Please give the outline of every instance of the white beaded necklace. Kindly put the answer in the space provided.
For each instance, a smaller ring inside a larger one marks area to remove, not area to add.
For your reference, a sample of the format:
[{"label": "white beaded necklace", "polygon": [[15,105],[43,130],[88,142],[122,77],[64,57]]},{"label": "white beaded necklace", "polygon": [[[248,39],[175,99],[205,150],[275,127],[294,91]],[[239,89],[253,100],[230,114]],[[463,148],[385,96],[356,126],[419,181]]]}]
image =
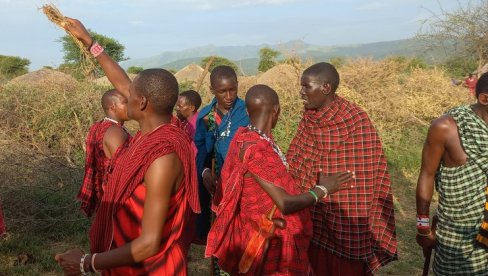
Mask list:
[{"label": "white beaded necklace", "polygon": [[269,142],[271,145],[273,149],[278,155],[280,158],[282,162],[286,167],[288,170],[289,165],[286,159],[286,157],[283,153],[280,148],[273,140],[260,130],[254,126],[250,124],[246,127],[250,130],[255,132],[263,139]]}]

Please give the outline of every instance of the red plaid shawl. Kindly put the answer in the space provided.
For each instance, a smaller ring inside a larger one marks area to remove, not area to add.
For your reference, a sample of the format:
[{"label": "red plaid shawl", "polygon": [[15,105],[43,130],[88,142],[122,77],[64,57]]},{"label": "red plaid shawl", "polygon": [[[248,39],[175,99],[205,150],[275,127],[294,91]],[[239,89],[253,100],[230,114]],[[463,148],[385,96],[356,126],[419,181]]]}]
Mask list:
[{"label": "red plaid shawl", "polygon": [[397,258],[397,245],[393,203],[390,185],[390,178],[380,140],[375,129],[367,115],[362,109],[340,97],[336,96],[334,102],[329,106],[317,111],[305,111],[287,155],[291,173],[304,190],[315,185],[317,172],[321,169],[327,174],[348,170],[356,171],[355,187],[351,190],[341,191],[327,197],[312,209],[312,217],[314,229],[312,242],[337,255],[350,259],[361,259],[367,261],[371,273],[383,265]]},{"label": "red plaid shawl", "polygon": [[[205,257],[216,256],[222,269],[234,275],[238,274],[238,264],[251,237],[256,227],[255,222],[259,221],[262,215],[267,215],[273,207],[274,203],[270,197],[252,177],[244,175],[249,172],[273,184],[282,188],[290,194],[299,194],[296,183],[286,169],[278,155],[267,141],[261,139],[258,134],[245,128],[240,128],[232,141],[223,167],[221,176],[224,181],[222,185],[223,197],[216,209],[216,218],[209,233]],[[247,275],[257,275],[261,268],[264,275],[307,275],[309,268],[307,252],[311,236],[311,222],[308,209],[289,215],[284,215],[277,209],[274,216],[285,218],[287,225],[285,230],[277,229],[274,237],[270,239],[268,254],[259,253]],[[242,149],[244,153],[241,161],[239,157]]]},{"label": "red plaid shawl", "polygon": [[6,228],[4,218],[2,207],[0,202],[0,235],[4,234],[6,232]]},{"label": "red plaid shawl", "polygon": [[[81,203],[81,210],[85,213],[87,217],[91,217],[98,207],[103,194],[103,184],[105,181],[105,173],[109,164],[110,160],[106,158],[103,148],[103,142],[104,136],[108,128],[117,124],[109,120],[104,119],[92,125],[88,133],[86,140],[86,148],[85,171],[84,179],[79,192],[77,198]],[[115,160],[117,157],[117,153],[116,153],[111,160]],[[129,133],[126,134],[130,137]]]},{"label": "red plaid shawl", "polygon": [[[108,251],[111,245],[113,234],[113,224],[118,223],[115,216],[120,208],[132,195],[134,191],[144,180],[144,176],[151,163],[159,157],[175,152],[183,164],[185,175],[180,186],[183,194],[179,196],[181,200],[176,204],[171,205],[169,214],[173,208],[184,209],[188,204],[194,213],[200,212],[195,161],[195,157],[191,150],[189,138],[182,130],[171,124],[164,124],[150,133],[143,135],[139,133],[131,140],[131,144],[117,160],[113,171],[109,176],[105,191],[101,204],[90,229],[90,244],[92,253]],[[178,224],[180,228],[172,229],[174,217],[167,217],[162,234],[171,233],[177,237],[182,233],[184,224]],[[162,252],[171,246],[173,239],[164,238],[161,248]]]}]

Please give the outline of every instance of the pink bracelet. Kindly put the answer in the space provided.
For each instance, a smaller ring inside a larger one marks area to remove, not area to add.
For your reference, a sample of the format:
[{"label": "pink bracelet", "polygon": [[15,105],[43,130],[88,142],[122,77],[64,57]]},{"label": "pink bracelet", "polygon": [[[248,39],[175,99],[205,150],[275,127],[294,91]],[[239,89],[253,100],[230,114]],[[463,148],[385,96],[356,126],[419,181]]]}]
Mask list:
[{"label": "pink bracelet", "polygon": [[91,47],[90,48],[90,52],[95,58],[101,54],[104,50],[104,49],[99,43],[95,41]]},{"label": "pink bracelet", "polygon": [[417,215],[417,221],[416,225],[417,229],[422,230],[426,230],[430,229],[430,221],[429,216],[425,215]]}]

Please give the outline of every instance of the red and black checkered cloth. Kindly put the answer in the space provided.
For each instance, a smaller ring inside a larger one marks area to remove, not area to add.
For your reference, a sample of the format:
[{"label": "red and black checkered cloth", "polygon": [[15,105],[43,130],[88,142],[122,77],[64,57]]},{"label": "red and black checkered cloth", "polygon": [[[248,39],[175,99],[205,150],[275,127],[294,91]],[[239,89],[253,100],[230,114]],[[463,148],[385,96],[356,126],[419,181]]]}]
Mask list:
[{"label": "red and black checkered cloth", "polygon": [[381,266],[397,258],[397,244],[393,203],[387,164],[379,137],[367,114],[357,106],[340,97],[336,96],[335,100],[328,106],[316,111],[312,110],[305,111],[294,138],[287,153],[287,158],[290,165],[290,171],[304,191],[316,185],[318,170],[326,174],[330,174],[346,170],[355,171],[356,175],[353,189],[340,191],[327,197],[312,209],[312,218],[314,227],[312,242],[320,246],[325,250],[342,257],[355,260],[364,260],[368,265],[369,271],[373,272]]},{"label": "red and black checkered cloth", "polygon": [[[215,206],[216,218],[209,233],[205,257],[216,256],[220,267],[232,275],[238,275],[239,262],[250,240],[258,226],[256,224],[262,217],[270,212],[275,204],[271,198],[248,172],[266,181],[284,189],[287,193],[295,195],[300,193],[294,180],[269,142],[260,138],[256,132],[241,127],[236,133],[232,141],[221,174],[222,180],[222,186],[216,189],[219,194],[216,198],[218,206]],[[307,275],[310,269],[307,252],[311,237],[312,227],[308,208],[290,215],[284,215],[277,209],[273,218],[283,218],[286,222],[286,229],[276,229],[275,234],[269,241],[269,248],[266,255],[263,249],[259,252],[247,275]]]},{"label": "red and black checkered cloth", "polygon": [[[104,136],[108,128],[117,124],[109,120],[104,119],[92,125],[88,133],[86,140],[85,175],[79,192],[77,198],[81,203],[81,210],[89,217],[91,217],[98,207],[103,194],[103,184],[105,181],[105,173],[110,162],[110,161],[105,155],[103,148],[103,144]],[[116,153],[112,159],[116,158],[117,154]],[[129,138],[130,140],[130,134],[128,133]]]}]

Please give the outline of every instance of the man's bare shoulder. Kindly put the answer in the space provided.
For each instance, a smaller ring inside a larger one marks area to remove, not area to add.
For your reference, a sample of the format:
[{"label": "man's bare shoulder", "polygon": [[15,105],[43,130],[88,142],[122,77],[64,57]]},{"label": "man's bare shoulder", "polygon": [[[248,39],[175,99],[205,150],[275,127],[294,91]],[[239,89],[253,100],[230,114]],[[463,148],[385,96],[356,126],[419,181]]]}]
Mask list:
[{"label": "man's bare shoulder", "polygon": [[457,127],[455,122],[453,118],[449,115],[445,114],[441,116],[432,121],[428,131],[428,139],[433,139],[438,141],[442,140],[446,141],[445,140],[449,139],[451,135],[456,135],[457,131]]},{"label": "man's bare shoulder", "polygon": [[127,139],[127,132],[121,126],[117,125],[114,124],[107,129],[104,136],[104,141],[109,140],[115,139],[119,140],[123,140]]}]

